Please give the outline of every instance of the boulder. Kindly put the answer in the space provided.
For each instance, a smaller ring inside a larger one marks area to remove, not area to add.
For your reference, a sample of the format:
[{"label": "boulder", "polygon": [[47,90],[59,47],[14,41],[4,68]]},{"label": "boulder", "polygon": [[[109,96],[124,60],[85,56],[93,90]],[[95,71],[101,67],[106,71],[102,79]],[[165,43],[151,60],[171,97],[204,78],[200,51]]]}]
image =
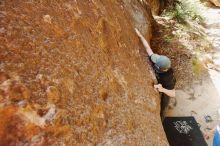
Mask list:
[{"label": "boulder", "polygon": [[[145,36],[148,41],[151,37],[151,23],[153,18],[149,6],[154,5],[152,1],[144,4],[139,1],[127,0],[111,0],[105,1],[101,0],[75,1],[71,0],[59,1],[37,1],[1,0],[0,7],[1,26],[5,31],[0,34],[0,38],[1,44],[0,48],[1,63],[0,67],[1,73],[1,84],[5,84],[9,78],[8,74],[16,74],[17,77],[14,86],[8,86],[12,94],[7,94],[3,90],[0,96],[0,119],[5,119],[1,122],[0,131],[0,145],[99,145],[144,145],[158,145],[162,146],[168,144],[160,119],[160,94],[153,89],[153,85],[155,77],[152,72],[150,64],[146,56],[146,52],[135,33],[134,28],[138,28]],[[4,100],[9,98],[13,99],[12,101]],[[153,6],[151,10],[157,12]],[[11,112],[7,112],[9,107]]]}]

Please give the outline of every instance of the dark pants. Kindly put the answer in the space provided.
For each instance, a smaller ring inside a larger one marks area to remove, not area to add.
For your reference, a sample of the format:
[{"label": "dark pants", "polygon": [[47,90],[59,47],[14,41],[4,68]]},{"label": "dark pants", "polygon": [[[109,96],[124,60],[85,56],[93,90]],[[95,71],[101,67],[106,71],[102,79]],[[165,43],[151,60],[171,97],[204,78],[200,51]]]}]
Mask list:
[{"label": "dark pants", "polygon": [[165,118],[165,114],[168,108],[170,97],[164,94],[162,94],[161,99],[161,104],[160,102],[161,107],[160,114],[162,122]]}]

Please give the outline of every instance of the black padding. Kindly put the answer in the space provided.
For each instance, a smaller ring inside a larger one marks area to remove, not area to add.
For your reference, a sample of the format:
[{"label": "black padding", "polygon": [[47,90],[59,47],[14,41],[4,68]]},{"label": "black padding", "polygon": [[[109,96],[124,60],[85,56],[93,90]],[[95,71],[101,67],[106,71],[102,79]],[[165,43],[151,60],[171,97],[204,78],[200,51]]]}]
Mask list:
[{"label": "black padding", "polygon": [[170,146],[207,146],[207,143],[206,143],[198,125],[194,117],[166,117],[163,123],[164,129],[168,139]]}]

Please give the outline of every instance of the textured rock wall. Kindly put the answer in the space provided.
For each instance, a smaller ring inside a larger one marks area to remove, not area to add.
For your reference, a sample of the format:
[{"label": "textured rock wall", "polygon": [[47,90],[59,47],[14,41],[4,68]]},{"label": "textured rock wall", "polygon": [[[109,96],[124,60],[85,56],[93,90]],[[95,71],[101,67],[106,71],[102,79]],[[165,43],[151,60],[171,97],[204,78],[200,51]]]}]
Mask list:
[{"label": "textured rock wall", "polygon": [[27,0],[4,0],[0,2],[0,36],[0,145],[115,145],[168,145],[160,120],[159,113],[159,94],[153,90],[153,75],[145,52],[134,31],[134,27],[140,29],[150,40],[151,28],[151,13],[137,1],[113,0],[104,1],[100,0],[84,0],[80,1],[76,0],[33,1]]},{"label": "textured rock wall", "polygon": [[[145,4],[148,8],[149,6],[153,15],[158,15],[158,14],[160,10],[160,1],[164,1],[162,0],[138,0],[141,4],[145,6]],[[148,9],[147,7],[146,9]]]}]

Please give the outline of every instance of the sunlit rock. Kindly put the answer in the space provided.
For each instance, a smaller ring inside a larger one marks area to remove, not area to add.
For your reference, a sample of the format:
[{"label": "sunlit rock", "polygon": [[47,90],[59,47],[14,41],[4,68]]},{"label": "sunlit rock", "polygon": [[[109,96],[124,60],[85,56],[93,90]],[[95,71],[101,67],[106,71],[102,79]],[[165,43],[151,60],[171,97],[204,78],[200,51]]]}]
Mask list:
[{"label": "sunlit rock", "polygon": [[220,0],[210,0],[213,4],[219,7],[220,7]]}]

